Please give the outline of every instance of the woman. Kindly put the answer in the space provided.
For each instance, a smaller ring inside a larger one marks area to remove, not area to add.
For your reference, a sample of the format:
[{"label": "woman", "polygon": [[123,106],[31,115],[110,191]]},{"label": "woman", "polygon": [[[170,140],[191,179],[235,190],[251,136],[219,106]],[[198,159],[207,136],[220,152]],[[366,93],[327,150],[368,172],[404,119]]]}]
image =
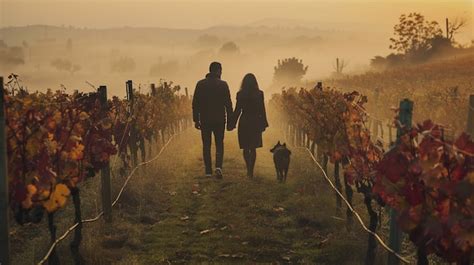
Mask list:
[{"label": "woman", "polygon": [[255,75],[248,73],[243,79],[240,90],[237,94],[237,101],[233,119],[233,128],[239,121],[238,130],[238,137],[240,148],[243,149],[243,155],[247,168],[247,176],[252,179],[256,158],[256,148],[262,147],[262,133],[268,126],[264,102],[264,95],[263,91],[259,90],[258,84]]}]

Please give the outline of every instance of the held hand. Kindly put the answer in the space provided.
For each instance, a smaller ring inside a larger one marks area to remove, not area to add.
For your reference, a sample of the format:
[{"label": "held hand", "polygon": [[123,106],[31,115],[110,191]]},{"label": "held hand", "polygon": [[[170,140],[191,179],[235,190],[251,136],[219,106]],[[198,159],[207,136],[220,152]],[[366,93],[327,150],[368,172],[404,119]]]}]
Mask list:
[{"label": "held hand", "polygon": [[195,122],[194,126],[196,129],[201,130],[201,126],[200,122]]},{"label": "held hand", "polygon": [[236,128],[233,126],[229,126],[228,124],[227,129],[227,131],[231,131]]}]

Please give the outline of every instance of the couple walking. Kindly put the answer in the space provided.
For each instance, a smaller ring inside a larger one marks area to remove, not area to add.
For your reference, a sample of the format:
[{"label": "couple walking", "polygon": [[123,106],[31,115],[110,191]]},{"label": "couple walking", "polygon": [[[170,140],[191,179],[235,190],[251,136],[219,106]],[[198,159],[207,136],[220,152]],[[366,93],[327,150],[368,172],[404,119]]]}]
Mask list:
[{"label": "couple walking", "polygon": [[224,135],[225,129],[231,132],[239,121],[238,132],[239,147],[243,150],[243,155],[247,168],[247,176],[252,178],[256,159],[256,148],[262,147],[262,133],[268,126],[264,102],[264,92],[260,90],[255,76],[250,73],[243,78],[240,90],[237,94],[237,101],[235,109],[233,111],[229,88],[226,82],[221,80],[222,70],[221,64],[217,62],[210,63],[209,71],[205,79],[201,80],[197,83],[193,98],[192,106],[193,110],[193,119],[196,129],[201,130],[201,134],[203,146],[203,157],[205,168],[205,174],[210,177],[212,174],[211,143],[212,133],[214,137],[216,149],[215,174],[216,178],[222,178],[222,170],[224,150]]}]

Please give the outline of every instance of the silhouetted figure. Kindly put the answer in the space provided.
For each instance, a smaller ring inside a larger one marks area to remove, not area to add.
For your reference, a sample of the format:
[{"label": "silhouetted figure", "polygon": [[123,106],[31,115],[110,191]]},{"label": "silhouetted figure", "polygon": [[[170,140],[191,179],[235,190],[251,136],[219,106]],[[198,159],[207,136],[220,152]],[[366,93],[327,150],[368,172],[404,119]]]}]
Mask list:
[{"label": "silhouetted figure", "polygon": [[193,119],[195,123],[195,127],[201,131],[203,146],[203,158],[205,166],[205,172],[206,176],[212,176],[211,145],[211,135],[214,134],[216,149],[216,154],[215,173],[217,178],[222,178],[222,169],[224,150],[224,144],[223,144],[226,121],[226,115],[231,118],[232,112],[232,104],[228,85],[225,81],[221,80],[222,68],[221,64],[217,62],[212,62],[209,68],[210,73],[207,74],[205,79],[198,81],[194,94],[192,106],[193,110]]},{"label": "silhouetted figure", "polygon": [[259,88],[256,78],[253,74],[249,73],[243,79],[240,91],[237,94],[237,101],[234,113],[232,127],[234,127],[238,120],[238,136],[240,148],[243,149],[243,156],[246,163],[248,177],[252,178],[256,159],[256,148],[262,147],[262,133],[268,126],[264,101],[264,93]]}]

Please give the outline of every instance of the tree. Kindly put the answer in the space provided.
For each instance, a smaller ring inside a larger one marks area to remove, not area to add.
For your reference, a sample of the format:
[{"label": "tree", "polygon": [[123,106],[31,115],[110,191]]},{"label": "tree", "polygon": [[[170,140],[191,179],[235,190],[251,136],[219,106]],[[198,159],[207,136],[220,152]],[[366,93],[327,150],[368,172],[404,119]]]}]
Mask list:
[{"label": "tree", "polygon": [[348,62],[343,59],[337,58],[336,57],[336,62],[337,63],[333,64],[333,68],[336,75],[342,75],[343,70],[348,66]]},{"label": "tree", "polygon": [[385,57],[381,56],[375,56],[371,61],[370,65],[373,67],[377,68],[392,67],[401,65],[405,62],[404,61],[403,55],[392,53]]},{"label": "tree", "polygon": [[77,64],[73,64],[70,72],[72,73],[70,74],[74,74],[74,73],[79,71],[83,68],[81,66]]},{"label": "tree", "polygon": [[65,71],[70,73],[73,74],[76,72],[81,70],[81,66],[76,64],[74,64],[70,61],[66,59],[61,59],[60,58],[53,60],[51,63],[51,65],[59,71]]},{"label": "tree", "polygon": [[239,47],[234,42],[230,41],[223,44],[223,45],[220,49],[219,53],[223,55],[229,55],[238,54],[240,51]]},{"label": "tree", "polygon": [[179,71],[179,63],[176,61],[166,61],[164,62],[160,60],[158,63],[152,65],[149,72],[151,76],[163,77],[166,78],[171,79],[176,76]]},{"label": "tree", "polygon": [[447,22],[447,38],[451,43],[455,43],[454,36],[458,33],[459,33],[461,29],[467,25],[467,20],[464,18],[454,18],[456,19],[449,21],[448,19]]},{"label": "tree", "polygon": [[6,43],[1,40],[0,41],[0,68],[4,67],[7,68],[15,67],[25,63],[25,58],[23,49],[24,48],[15,46],[16,47],[8,47]]},{"label": "tree", "polygon": [[134,70],[135,70],[136,64],[133,58],[129,57],[122,57],[112,62],[111,67],[111,71],[120,73],[131,72]]},{"label": "tree", "polygon": [[282,60],[278,60],[278,65],[274,69],[274,82],[278,85],[294,85],[300,83],[302,78],[306,73],[308,69],[308,66],[305,66],[302,61],[294,57],[293,58],[289,58]]},{"label": "tree", "polygon": [[72,68],[72,64],[69,60],[63,59],[57,58],[59,59],[56,59],[51,62],[51,66],[52,66],[58,70],[59,71],[70,71]]},{"label": "tree", "polygon": [[69,53],[72,52],[73,46],[72,39],[70,38],[68,38],[66,44],[66,49]]},{"label": "tree", "polygon": [[427,21],[424,16],[419,13],[411,13],[407,15],[402,14],[399,19],[399,24],[394,26],[394,37],[390,38],[391,44],[389,48],[407,55],[419,54],[423,54],[431,48],[431,40],[438,36],[442,36],[442,31],[436,21]]}]

